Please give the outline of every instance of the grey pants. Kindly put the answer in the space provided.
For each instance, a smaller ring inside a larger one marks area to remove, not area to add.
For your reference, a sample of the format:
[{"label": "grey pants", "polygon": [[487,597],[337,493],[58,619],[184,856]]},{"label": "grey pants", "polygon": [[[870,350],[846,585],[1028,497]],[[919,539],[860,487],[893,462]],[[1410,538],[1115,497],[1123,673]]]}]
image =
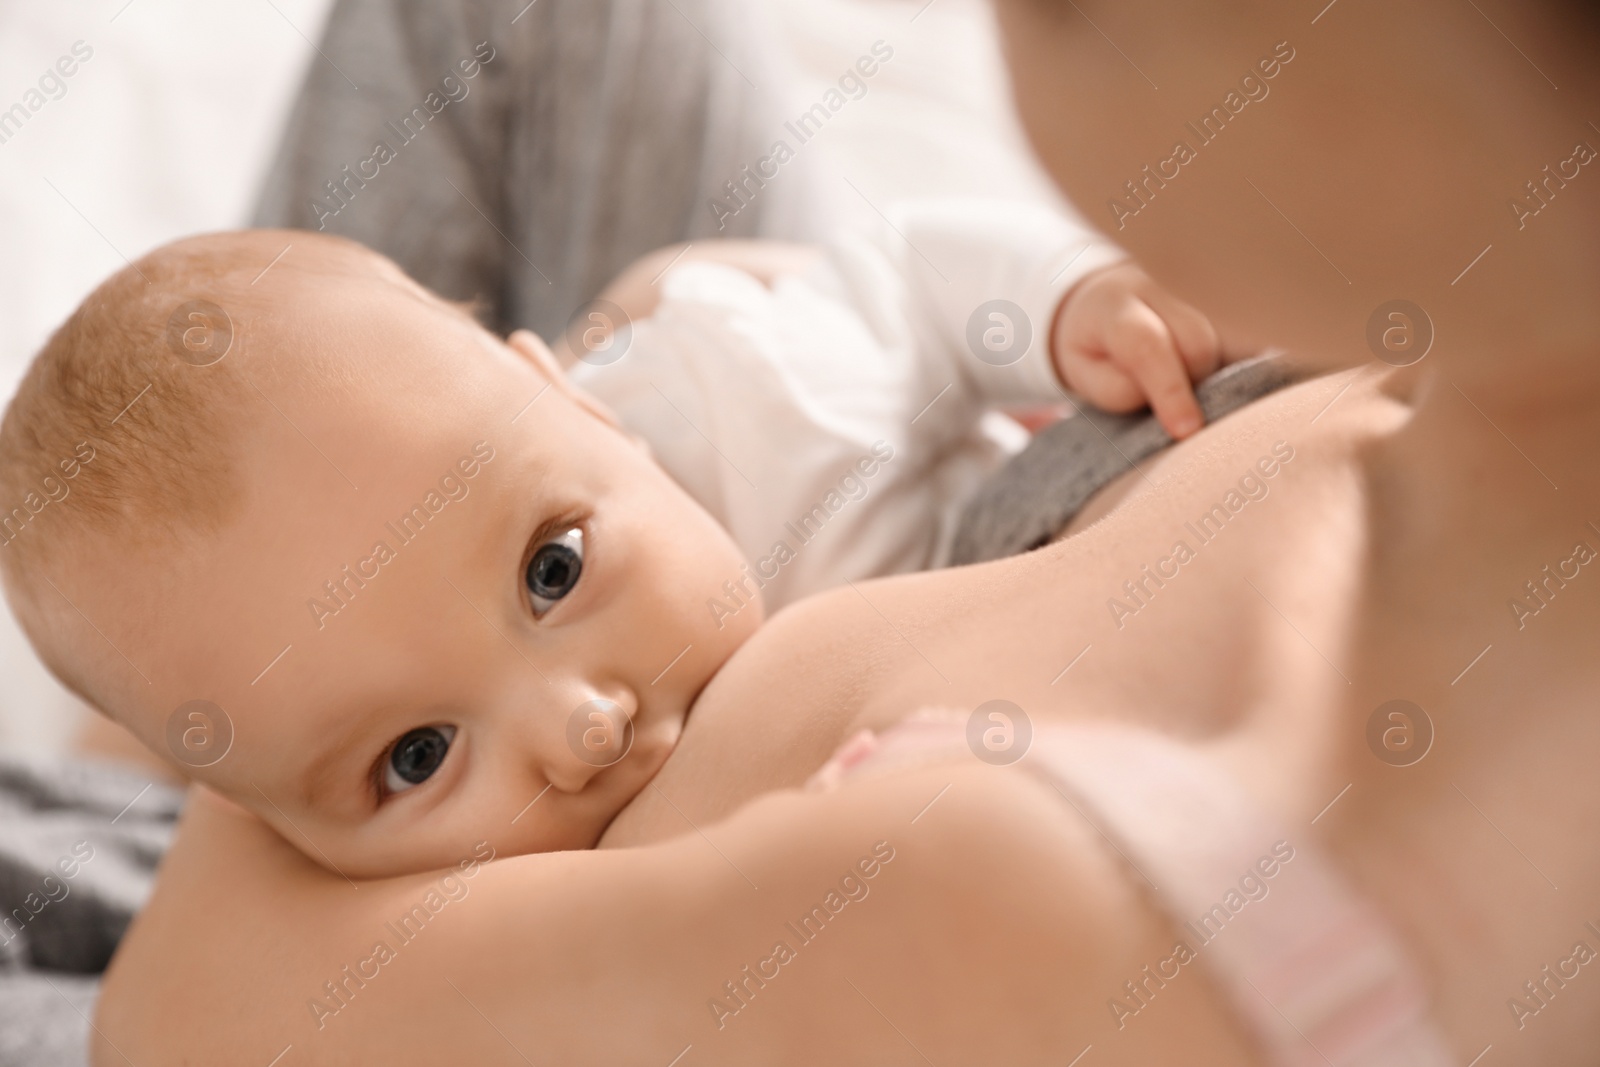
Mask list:
[{"label": "grey pants", "polygon": [[741,0],[395,0],[341,0],[335,5],[265,186],[255,221],[262,226],[315,229],[352,238],[389,256],[417,280],[450,299],[482,301],[486,324],[502,332],[524,326],[549,339],[614,276],[640,255],[668,244],[705,237],[800,237],[805,172],[799,168],[751,194],[749,206],[722,220],[709,207],[782,130],[774,93],[781,83],[755,6]]}]

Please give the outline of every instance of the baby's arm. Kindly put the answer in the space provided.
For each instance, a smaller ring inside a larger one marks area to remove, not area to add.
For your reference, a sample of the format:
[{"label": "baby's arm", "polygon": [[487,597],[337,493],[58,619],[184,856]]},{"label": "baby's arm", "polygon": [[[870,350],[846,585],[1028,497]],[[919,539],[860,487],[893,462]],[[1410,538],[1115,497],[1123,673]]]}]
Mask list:
[{"label": "baby's arm", "polygon": [[[1124,413],[1149,405],[1172,437],[1182,438],[1198,430],[1203,420],[1191,386],[1217,369],[1223,360],[1217,333],[1204,315],[1166,292],[1104,239],[1057,213],[1028,206],[973,200],[907,205],[885,242],[922,298],[959,310],[972,301],[1011,296],[1047,313],[1026,328],[1036,332],[1053,375],[1043,381],[1035,370],[1030,400],[1055,400],[1052,386],[1062,385],[1104,410]],[[669,246],[639,259],[604,289],[598,298],[620,308],[627,320],[639,321],[653,314],[660,301],[662,275],[683,263],[712,262],[739,269],[770,287],[779,276],[804,274],[823,254],[814,246],[760,240],[731,240]],[[577,360],[585,331],[598,329],[608,335],[621,325],[599,311],[596,317],[580,317],[554,347],[564,367]],[[946,247],[944,271],[928,258],[918,264],[917,239]],[[979,338],[990,336],[985,329],[1014,330],[1018,324],[991,317],[980,320]],[[1041,287],[1042,278],[1026,275],[1049,268],[1050,280]],[[1041,289],[1049,295],[1049,303],[1038,304]],[[1058,271],[1054,261],[1071,256]]]},{"label": "baby's arm", "polygon": [[[597,299],[620,307],[628,320],[637,322],[654,314],[661,298],[660,282],[667,271],[685,263],[706,262],[717,263],[741,270],[769,286],[780,276],[805,272],[822,254],[820,249],[809,245],[763,240],[716,240],[668,246],[642,257],[627,268],[604,289]],[[579,317],[577,329],[570,327],[552,347],[564,368],[576,361],[583,345],[582,329],[614,330],[622,324],[605,322],[603,314],[600,320]]]},{"label": "baby's arm", "polygon": [[1126,412],[1150,405],[1171,436],[1184,437],[1198,429],[1202,418],[1190,384],[1216,371],[1222,360],[1217,334],[1205,316],[1164,291],[1107,240],[1063,213],[1028,204],[969,199],[909,202],[891,208],[883,231],[840,252],[866,283],[874,257],[886,260],[905,288],[903,313],[927,324],[918,348],[942,373],[963,375],[977,402],[1019,405],[1061,401],[1064,389],[1107,411]]}]

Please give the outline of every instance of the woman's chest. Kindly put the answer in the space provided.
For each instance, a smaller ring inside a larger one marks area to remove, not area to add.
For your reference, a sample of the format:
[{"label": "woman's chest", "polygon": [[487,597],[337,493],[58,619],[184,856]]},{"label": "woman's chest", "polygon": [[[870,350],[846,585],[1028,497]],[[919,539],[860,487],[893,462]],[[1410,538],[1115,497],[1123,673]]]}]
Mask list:
[{"label": "woman's chest", "polygon": [[1034,553],[982,565],[857,583],[805,600],[771,619],[711,682],[697,703],[678,750],[649,789],[612,827],[606,844],[637,843],[717,819],[761,791],[801,785],[843,742],[862,729],[884,730],[920,708],[939,707],[978,717],[980,743],[997,709],[1018,736],[1032,723],[1073,717],[1111,717],[1191,736],[1205,736],[1234,726],[1298,675],[1337,679],[1314,649],[1338,642],[1361,557],[1361,485],[1353,470],[1348,437],[1311,424],[1316,398],[1288,390],[1277,411],[1226,422],[1147,468],[1143,486],[1118,512],[1088,531]]}]

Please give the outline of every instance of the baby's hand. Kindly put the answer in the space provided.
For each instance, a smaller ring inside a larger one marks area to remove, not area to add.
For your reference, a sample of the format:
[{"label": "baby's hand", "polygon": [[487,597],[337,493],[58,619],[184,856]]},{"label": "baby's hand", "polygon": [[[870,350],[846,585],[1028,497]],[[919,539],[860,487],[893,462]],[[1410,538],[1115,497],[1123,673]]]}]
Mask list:
[{"label": "baby's hand", "polygon": [[1195,433],[1204,423],[1191,383],[1214,373],[1223,360],[1217,331],[1203,314],[1167,293],[1136,266],[1124,262],[1089,275],[1070,290],[1058,310],[1050,339],[1054,366],[1066,386],[1105,411],[1123,413],[1149,405],[1168,434],[1177,440]]}]

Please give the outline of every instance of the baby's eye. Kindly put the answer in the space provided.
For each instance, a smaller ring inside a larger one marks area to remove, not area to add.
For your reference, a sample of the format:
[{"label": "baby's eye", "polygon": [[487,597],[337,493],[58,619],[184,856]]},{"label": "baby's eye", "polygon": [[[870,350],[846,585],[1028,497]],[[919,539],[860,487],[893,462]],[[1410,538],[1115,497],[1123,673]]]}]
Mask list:
[{"label": "baby's eye", "polygon": [[575,587],[583,568],[583,530],[574,526],[541,545],[533,554],[526,569],[525,584],[535,616],[541,616]]},{"label": "baby's eye", "polygon": [[429,778],[443,762],[456,731],[453,725],[419,727],[402,736],[394,745],[385,764],[384,785],[387,792],[396,793],[409,789]]}]

